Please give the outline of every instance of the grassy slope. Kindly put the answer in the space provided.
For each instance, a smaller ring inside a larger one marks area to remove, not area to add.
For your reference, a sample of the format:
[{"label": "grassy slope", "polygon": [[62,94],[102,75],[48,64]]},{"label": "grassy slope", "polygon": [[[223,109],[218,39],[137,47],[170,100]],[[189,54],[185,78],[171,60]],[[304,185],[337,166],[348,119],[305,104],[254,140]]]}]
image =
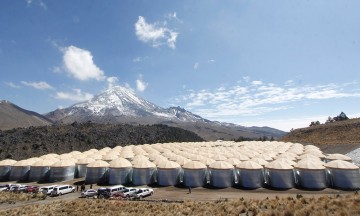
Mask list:
[{"label": "grassy slope", "polygon": [[327,144],[360,144],[360,118],[355,118],[357,119],[352,119],[344,121],[337,122],[304,128],[297,129],[291,132],[285,136],[281,139],[282,141],[297,142],[305,144],[314,144],[318,145]]}]

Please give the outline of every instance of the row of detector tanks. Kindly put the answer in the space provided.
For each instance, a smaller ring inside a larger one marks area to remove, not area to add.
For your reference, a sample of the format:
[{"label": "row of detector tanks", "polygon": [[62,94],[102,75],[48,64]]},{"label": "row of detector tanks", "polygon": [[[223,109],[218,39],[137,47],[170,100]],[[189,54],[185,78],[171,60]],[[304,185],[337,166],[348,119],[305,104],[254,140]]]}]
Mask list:
[{"label": "row of detector tanks", "polygon": [[[173,143],[122,147],[118,146],[113,149],[107,147],[100,150],[93,149],[82,153],[76,151],[62,155],[50,154],[37,158],[30,159],[11,164],[15,161],[5,160],[0,162],[1,178],[5,178],[7,172],[10,173],[9,180],[25,180],[27,172],[29,180],[40,180],[48,178],[48,181],[62,181],[71,179],[75,177],[85,177],[86,183],[96,183],[103,182],[111,184],[132,183],[136,185],[150,184],[156,182],[160,185],[173,185],[182,182],[186,186],[196,187],[203,186],[208,182],[214,187],[228,187],[238,184],[243,187],[250,188],[262,187],[264,183],[271,187],[283,189],[291,188],[297,185],[305,188],[316,189],[321,189],[330,185],[339,188],[353,189],[360,187],[359,168],[348,161],[352,159],[340,154],[336,154],[325,156],[316,146],[277,142],[206,142],[202,143]],[[325,166],[323,161],[328,162]]]}]

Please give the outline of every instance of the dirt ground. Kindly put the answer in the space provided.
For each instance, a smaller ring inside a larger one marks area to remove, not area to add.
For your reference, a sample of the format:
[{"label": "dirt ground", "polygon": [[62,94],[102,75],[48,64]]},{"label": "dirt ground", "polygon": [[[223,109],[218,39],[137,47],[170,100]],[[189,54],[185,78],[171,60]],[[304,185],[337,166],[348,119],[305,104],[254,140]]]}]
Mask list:
[{"label": "dirt ground", "polygon": [[[293,188],[288,190],[277,190],[262,188],[251,190],[247,190],[233,187],[220,189],[214,188],[203,188],[205,187],[192,188],[190,194],[188,188],[170,186],[166,187],[152,186],[135,186],[138,187],[150,187],[154,189],[154,196],[144,198],[144,200],[153,201],[168,201],[172,202],[189,200],[194,201],[213,201],[225,199],[245,199],[262,200],[267,198],[286,197],[291,197],[295,198],[299,193],[304,197],[312,198],[311,197],[317,198],[324,195],[333,196],[355,193],[352,191],[345,191],[328,188],[318,191],[312,191]],[[29,205],[35,205],[49,204],[53,202],[64,201],[69,201],[77,199],[84,199],[80,197],[80,191],[76,191],[76,192],[60,196],[53,197],[49,196],[44,200],[37,200],[18,202],[11,204],[8,203],[0,204],[0,209],[8,209],[17,208]],[[70,184],[75,185],[82,182],[82,179],[76,179],[76,180],[65,182],[61,182],[61,184]],[[93,185],[93,189],[96,189],[103,186]],[[86,185],[86,189],[89,189],[90,185]],[[45,185],[51,185],[50,183]]]}]

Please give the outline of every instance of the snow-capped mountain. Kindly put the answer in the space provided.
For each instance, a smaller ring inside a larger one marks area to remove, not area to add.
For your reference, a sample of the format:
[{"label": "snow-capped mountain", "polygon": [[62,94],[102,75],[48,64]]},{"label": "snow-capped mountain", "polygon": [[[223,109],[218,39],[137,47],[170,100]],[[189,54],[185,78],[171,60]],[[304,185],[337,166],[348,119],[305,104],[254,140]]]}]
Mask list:
[{"label": "snow-capped mountain", "polygon": [[241,136],[246,137],[257,138],[261,136],[276,137],[280,137],[286,133],[275,129],[271,130],[263,128],[250,128],[232,124],[207,120],[180,107],[163,108],[137,96],[133,91],[121,86],[116,86],[100,94],[95,96],[90,100],[76,104],[64,109],[58,109],[47,114],[46,117],[59,124],[69,124],[75,122],[85,122],[90,121],[98,123],[117,123],[140,124],[165,124],[170,126],[174,126],[189,130],[194,132],[208,140],[214,140],[223,138],[228,139],[235,139]]},{"label": "snow-capped mountain", "polygon": [[49,118],[55,121],[60,121],[64,123],[69,123],[75,121],[81,121],[85,120],[98,121],[102,118],[102,122],[108,122],[119,121],[121,118],[143,119],[147,122],[151,120],[155,123],[163,121],[176,121],[187,122],[208,121],[180,107],[172,107],[165,109],[154,104],[135,95],[133,91],[124,87],[116,86],[98,95],[87,101],[76,104],[64,109],[58,109],[46,115]]}]

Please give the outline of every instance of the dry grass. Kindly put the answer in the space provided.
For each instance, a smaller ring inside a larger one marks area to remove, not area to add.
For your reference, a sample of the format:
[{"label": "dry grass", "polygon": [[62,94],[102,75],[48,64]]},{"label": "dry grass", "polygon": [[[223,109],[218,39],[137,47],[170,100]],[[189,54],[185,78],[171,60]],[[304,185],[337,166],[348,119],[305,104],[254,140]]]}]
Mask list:
[{"label": "dry grass", "polygon": [[46,198],[46,195],[45,195],[41,193],[37,194],[21,193],[4,192],[0,192],[0,204],[9,203],[9,204],[13,204],[17,202],[27,201],[32,200],[42,200]]},{"label": "dry grass", "polygon": [[309,143],[321,145],[324,144],[356,144],[360,143],[360,118],[355,118],[349,120],[331,123],[329,124],[323,124],[316,126],[304,128],[297,129],[280,139],[283,141],[292,142]]},{"label": "dry grass", "polygon": [[266,216],[277,215],[282,215],[287,216],[294,215],[298,216],[313,215],[315,216],[320,215],[334,215],[338,216],[345,215],[349,215],[353,216],[360,215],[360,195],[355,194],[340,196],[325,196],[318,198],[304,198],[299,196],[298,198],[281,198],[258,200],[247,200],[243,199],[231,200],[224,199],[210,202],[190,201],[186,201],[182,203],[167,203],[143,201],[131,201],[109,200],[78,199],[71,201],[60,201],[49,204],[37,205],[30,205],[19,208],[0,211],[0,215],[94,215],[159,215],[157,216],[166,215],[262,215]]}]

